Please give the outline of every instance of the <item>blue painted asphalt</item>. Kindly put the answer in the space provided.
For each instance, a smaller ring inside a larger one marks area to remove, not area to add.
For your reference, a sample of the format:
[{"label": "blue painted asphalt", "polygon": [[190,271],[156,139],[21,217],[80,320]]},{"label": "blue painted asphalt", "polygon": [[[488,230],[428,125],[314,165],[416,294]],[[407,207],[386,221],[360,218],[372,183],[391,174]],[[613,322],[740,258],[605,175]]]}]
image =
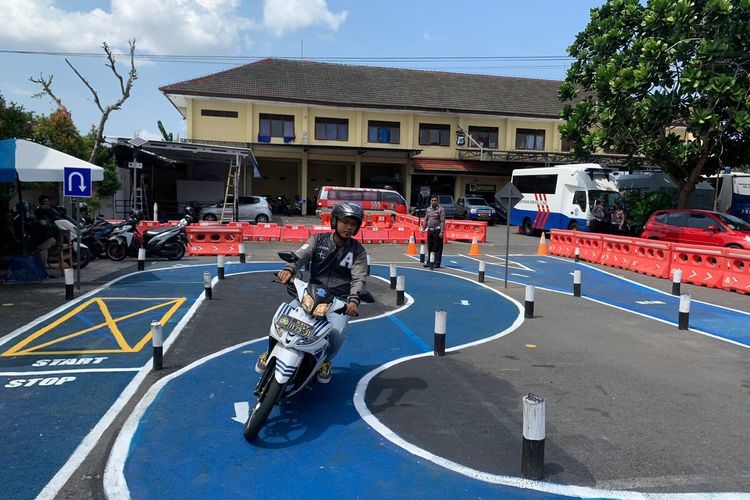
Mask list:
[{"label": "blue painted asphalt", "polygon": [[[2,499],[33,499],[65,463],[82,440],[101,419],[142,367],[149,364],[152,353],[149,341],[140,352],[94,353],[102,349],[119,349],[108,328],[100,329],[49,345],[43,350],[54,352],[0,358],[0,456],[4,457],[4,466],[0,468],[0,482],[3,486]],[[114,319],[163,302],[162,298],[185,298],[163,328],[165,340],[169,338],[175,326],[203,291],[203,271],[215,272],[215,266],[208,265],[137,273],[120,280],[94,294],[83,297],[66,308],[0,345],[0,352],[4,352],[66,316],[70,317],[48,332],[27,344],[27,349],[102,323],[105,317],[96,302],[77,313],[71,313],[87,301],[102,298]],[[151,319],[160,319],[169,308],[161,308],[117,323],[117,327],[131,346],[148,334]],[[107,358],[84,365],[50,365],[48,361],[62,359],[99,358]],[[254,269],[278,269],[278,264],[255,264]],[[90,354],[55,354],[54,351],[76,351]],[[118,372],[92,371],[101,369],[132,369]],[[64,373],[63,370],[90,370],[83,373]],[[60,383],[59,377],[73,377]]]},{"label": "blue painted asphalt", "polygon": [[[257,353],[265,348],[265,340],[235,349],[189,370],[165,385],[142,417],[128,447],[129,453],[123,470],[132,498],[190,497],[195,498],[308,498],[489,497],[544,498],[553,496],[474,480],[413,456],[387,440],[362,421],[352,402],[357,383],[369,372],[390,361],[431,350],[435,310],[442,308],[448,312],[447,348],[495,335],[513,325],[519,314],[519,305],[471,281],[444,274],[401,268],[416,303],[397,313],[396,321],[383,317],[351,324],[348,339],[334,363],[332,384],[316,385],[275,408],[262,432],[257,445],[247,445],[242,436],[242,423],[234,421],[235,403],[254,402],[251,392],[258,378],[253,369]],[[373,272],[384,277],[388,268],[373,265]]]},{"label": "blue painted asphalt", "polygon": [[[548,256],[513,256],[510,261],[508,281],[521,284],[531,284],[537,287],[558,292],[572,294],[573,272],[578,269],[582,275],[582,295],[618,308],[677,325],[679,297],[625,279],[582,263]],[[696,301],[691,301],[689,328],[745,345],[750,345],[750,314]],[[476,275],[479,262],[468,257],[447,255],[442,258],[444,266]],[[486,277],[503,280],[505,275],[505,263],[486,263]],[[664,282],[671,287],[671,281]]]}]

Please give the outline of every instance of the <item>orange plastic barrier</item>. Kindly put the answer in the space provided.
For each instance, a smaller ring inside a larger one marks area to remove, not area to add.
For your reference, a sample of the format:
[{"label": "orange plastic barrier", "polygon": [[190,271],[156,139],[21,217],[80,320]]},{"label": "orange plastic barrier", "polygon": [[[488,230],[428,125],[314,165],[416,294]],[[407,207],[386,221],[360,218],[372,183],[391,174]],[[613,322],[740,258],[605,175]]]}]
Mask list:
[{"label": "orange plastic barrier", "polygon": [[630,270],[655,277],[666,278],[670,277],[671,250],[672,244],[668,242],[636,238],[633,244],[633,254],[630,263]]},{"label": "orange plastic barrier", "polygon": [[560,230],[554,229],[550,231],[549,244],[548,249],[549,254],[565,257],[574,257],[576,244],[576,231]]},{"label": "orange plastic barrier", "polygon": [[[420,230],[422,229],[420,228],[412,228],[414,231],[415,239],[416,243],[422,243],[426,244],[428,235],[427,231]],[[444,241],[446,241],[445,238],[445,233],[444,236]]]},{"label": "orange plastic barrier", "polygon": [[280,237],[281,241],[288,242],[294,242],[301,243],[307,241],[309,236],[309,232],[308,228],[303,225],[285,225],[281,230]]},{"label": "orange plastic barrier", "polygon": [[395,214],[395,221],[394,225],[405,227],[419,227],[420,222],[420,218],[411,215],[405,214]]},{"label": "orange plastic barrier", "polygon": [[580,251],[580,259],[590,262],[599,263],[602,249],[602,235],[595,233],[576,231],[576,246],[578,246]]},{"label": "orange plastic barrier", "polygon": [[380,212],[370,212],[365,214],[364,226],[369,227],[390,228],[393,222],[393,217],[390,213]]},{"label": "orange plastic barrier", "polygon": [[329,226],[321,225],[313,225],[310,229],[309,231],[310,235],[325,233],[330,233],[334,231],[330,228],[330,224]]},{"label": "orange plastic barrier", "polygon": [[331,217],[331,212],[321,212],[320,217],[321,223],[320,225],[326,226],[330,227]]},{"label": "orange plastic barrier", "polygon": [[726,266],[723,281],[723,289],[730,290],[744,294],[750,294],[750,251],[738,249],[723,249]]},{"label": "orange plastic barrier", "polygon": [[682,269],[682,281],[708,287],[719,288],[723,287],[724,272],[726,267],[724,254],[721,248],[673,243],[672,248],[671,270]]},{"label": "orange plastic barrier", "polygon": [[241,229],[236,227],[206,226],[188,226],[185,228],[188,244],[188,251],[189,255],[232,255],[237,254],[242,237]]},{"label": "orange plastic barrier", "polygon": [[486,234],[487,222],[481,221],[463,221],[449,220],[445,222],[445,240],[461,240],[472,241],[475,236],[480,243],[486,242]]},{"label": "orange plastic barrier", "polygon": [[254,231],[255,226],[247,222],[231,222],[226,225],[226,227],[236,227],[240,229],[242,234],[243,241],[254,241],[255,229]]},{"label": "orange plastic barrier", "polygon": [[278,241],[280,237],[281,233],[281,228],[277,224],[273,223],[266,223],[262,224],[257,224],[253,232],[252,241]]},{"label": "orange plastic barrier", "polygon": [[600,263],[607,266],[623,269],[630,269],[630,264],[633,258],[634,243],[635,239],[631,237],[627,237],[611,235],[602,235],[602,251],[600,259]]},{"label": "orange plastic barrier", "polygon": [[388,230],[388,241],[395,244],[408,243],[410,238],[415,231],[413,227],[395,226]]},{"label": "orange plastic barrier", "polygon": [[389,229],[382,227],[375,226],[371,227],[363,227],[360,231],[362,234],[362,240],[366,243],[384,243],[389,241]]}]

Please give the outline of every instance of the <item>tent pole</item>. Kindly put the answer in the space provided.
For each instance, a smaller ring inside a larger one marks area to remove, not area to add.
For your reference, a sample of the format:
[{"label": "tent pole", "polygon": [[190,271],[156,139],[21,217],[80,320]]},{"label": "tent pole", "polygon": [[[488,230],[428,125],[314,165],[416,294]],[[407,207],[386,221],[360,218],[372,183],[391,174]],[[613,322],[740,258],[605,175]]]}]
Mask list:
[{"label": "tent pole", "polygon": [[26,219],[25,208],[23,204],[21,181],[16,173],[17,186],[19,205],[18,204],[19,209],[21,224],[21,235],[22,255],[26,256],[28,248],[27,249],[26,228]]}]

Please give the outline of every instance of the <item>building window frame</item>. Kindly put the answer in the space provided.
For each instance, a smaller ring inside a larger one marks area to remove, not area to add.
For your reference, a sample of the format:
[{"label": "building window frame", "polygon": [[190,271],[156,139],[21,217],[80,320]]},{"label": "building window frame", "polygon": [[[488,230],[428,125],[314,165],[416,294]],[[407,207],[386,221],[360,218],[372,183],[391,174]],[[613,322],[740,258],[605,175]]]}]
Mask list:
[{"label": "building window frame", "polygon": [[276,137],[283,138],[284,142],[290,142],[295,139],[294,126],[294,115],[285,115],[265,113],[259,113],[259,127],[258,142],[270,142],[271,138]]},{"label": "building window frame", "polygon": [[[498,149],[499,145],[499,127],[477,126],[468,126],[468,132],[472,139],[478,143],[484,148],[489,149]],[[477,148],[474,144],[469,141],[468,147],[473,148]]]},{"label": "building window frame", "polygon": [[240,117],[238,111],[225,110],[207,109],[201,109],[201,116],[206,117],[234,118]]},{"label": "building window frame", "polygon": [[328,141],[348,141],[348,128],[349,120],[344,118],[315,117],[315,140]]},{"label": "building window frame", "polygon": [[420,123],[419,126],[419,144],[427,146],[439,146],[446,147],[450,146],[450,134],[451,126],[448,124]]},{"label": "building window frame", "polygon": [[368,120],[368,131],[367,142],[370,143],[393,144],[400,144],[400,122],[395,122],[375,120]]},{"label": "building window frame", "polygon": [[517,150],[528,150],[543,151],[545,148],[545,142],[546,130],[542,129],[517,128],[516,131],[516,136],[515,145]]}]

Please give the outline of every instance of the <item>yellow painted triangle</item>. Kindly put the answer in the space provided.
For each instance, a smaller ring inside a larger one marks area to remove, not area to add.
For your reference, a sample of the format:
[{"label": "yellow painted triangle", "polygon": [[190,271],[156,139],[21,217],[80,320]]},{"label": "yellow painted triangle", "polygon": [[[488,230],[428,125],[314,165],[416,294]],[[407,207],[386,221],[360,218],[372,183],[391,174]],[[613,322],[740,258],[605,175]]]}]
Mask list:
[{"label": "yellow painted triangle", "polygon": [[[133,346],[129,345],[118,326],[118,322],[134,317],[145,314],[158,309],[167,309],[159,321],[164,326],[186,300],[185,297],[174,298],[96,297],[83,302],[48,325],[32,333],[9,349],[0,355],[4,357],[30,355],[41,355],[123,353],[139,352],[151,339],[150,325],[143,337]],[[100,335],[102,329],[106,329],[118,345],[118,349],[83,349],[63,351],[50,351],[45,349],[70,339],[88,334]],[[57,328],[91,306],[97,306],[102,315],[103,322],[74,332],[61,335]],[[118,317],[112,317],[106,302],[118,300],[142,301],[162,301],[154,305],[134,311]],[[30,344],[44,336],[44,342],[34,345]]]}]

